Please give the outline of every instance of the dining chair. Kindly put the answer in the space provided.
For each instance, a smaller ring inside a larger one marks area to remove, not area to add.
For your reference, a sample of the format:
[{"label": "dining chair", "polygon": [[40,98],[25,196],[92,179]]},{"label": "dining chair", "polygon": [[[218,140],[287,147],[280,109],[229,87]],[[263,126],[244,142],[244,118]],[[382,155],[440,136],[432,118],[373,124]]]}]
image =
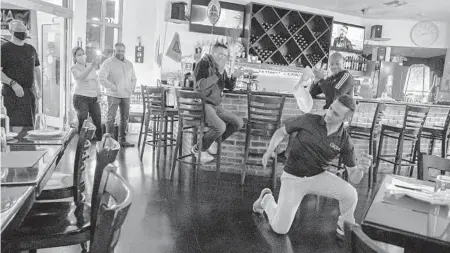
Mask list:
[{"label": "dining chair", "polygon": [[[86,166],[86,162],[89,157],[90,141],[95,137],[96,128],[92,122],[85,120],[80,131],[74,158],[73,169],[73,173],[58,172],[66,170],[58,168],[56,170],[52,175],[46,186],[37,199],[38,201],[59,200],[73,197],[75,201],[82,201],[83,197],[82,193],[85,191],[84,173]],[[62,166],[61,163],[56,166]]]},{"label": "dining chair", "polygon": [[345,247],[345,252],[352,253],[389,253],[382,249],[375,244],[373,240],[368,237],[362,230],[360,226],[356,225],[352,225],[346,222],[344,223],[345,239],[344,243]]},{"label": "dining chair", "polygon": [[450,159],[448,159],[433,155],[428,155],[424,153],[420,152],[422,153],[419,153],[418,162],[418,170],[417,177],[419,180],[430,181],[430,177],[429,170],[431,169],[435,169],[440,171],[441,175],[443,175],[447,172],[450,172]]},{"label": "dining chair", "polygon": [[122,177],[116,173],[116,168],[112,165],[108,165],[108,166],[103,173],[97,194],[96,207],[91,209],[92,213],[92,217],[96,217],[96,221],[90,224],[96,224],[91,235],[89,252],[94,253],[109,253],[114,252],[114,249],[117,244],[120,237],[121,226],[122,226],[126,218],[133,199],[133,193],[131,185]]},{"label": "dining chair", "polygon": [[[27,214],[21,225],[15,230],[5,235],[2,235],[2,250],[15,252],[28,250],[30,253],[34,253],[37,249],[59,247],[80,244],[82,248],[83,252],[87,252],[87,242],[93,239],[95,228],[90,225],[104,220],[97,218],[99,210],[103,210],[103,198],[104,189],[110,189],[110,187],[104,188],[105,181],[110,174],[110,170],[105,171],[106,166],[115,161],[117,155],[121,145],[108,134],[105,134],[101,142],[97,147],[96,168],[95,167],[92,197],[91,203],[71,201],[47,202],[35,203]],[[108,176],[103,176],[105,172]]]}]

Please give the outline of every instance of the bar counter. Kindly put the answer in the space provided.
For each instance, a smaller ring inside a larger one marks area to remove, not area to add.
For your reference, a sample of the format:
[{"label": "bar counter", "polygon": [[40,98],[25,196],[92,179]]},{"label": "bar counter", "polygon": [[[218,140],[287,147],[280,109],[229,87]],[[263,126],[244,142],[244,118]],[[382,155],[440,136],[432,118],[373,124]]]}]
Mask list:
[{"label": "bar counter", "polygon": [[[370,126],[377,103],[383,102],[387,105],[386,109],[381,121],[383,124],[396,125],[402,126],[405,109],[408,104],[404,102],[368,100],[361,99],[356,99],[358,105],[351,124],[367,125]],[[221,172],[236,173],[240,173],[244,165],[245,128],[230,137],[222,143],[221,168]],[[243,118],[247,118],[247,91],[237,91],[224,91],[224,96],[222,104],[224,108]],[[443,127],[448,113],[450,109],[450,106],[427,104],[413,104],[420,106],[430,106],[431,108],[425,123],[426,126],[434,127],[438,126]],[[295,100],[292,94],[286,94],[286,99],[283,111],[282,120],[282,124],[286,119],[304,114],[299,109]],[[270,140],[270,136],[266,137],[251,137],[250,152],[254,152],[263,153],[267,148]],[[259,166],[248,166],[247,174],[265,176],[270,176],[271,167],[264,169]],[[383,153],[395,153],[396,149],[396,140],[387,139],[384,143],[383,149]],[[368,142],[363,140],[354,140],[357,156],[363,152],[368,150]],[[322,109],[325,103],[324,99],[318,98],[314,100],[313,108],[310,113],[316,113]],[[379,169],[379,173],[393,173],[393,166],[386,163],[381,163]],[[191,137],[188,136],[183,139],[183,153],[190,152],[191,141]],[[440,141],[436,141],[434,148],[435,154],[440,155]],[[200,168],[213,171],[215,170],[215,162]],[[421,150],[426,153],[428,149],[428,141],[421,143]],[[406,155],[410,152],[410,144],[405,141],[404,151]],[[284,165],[280,162],[277,166],[277,175],[281,174]],[[284,150],[287,144],[287,137],[280,146],[279,151]],[[404,169],[402,175],[407,170]]]}]

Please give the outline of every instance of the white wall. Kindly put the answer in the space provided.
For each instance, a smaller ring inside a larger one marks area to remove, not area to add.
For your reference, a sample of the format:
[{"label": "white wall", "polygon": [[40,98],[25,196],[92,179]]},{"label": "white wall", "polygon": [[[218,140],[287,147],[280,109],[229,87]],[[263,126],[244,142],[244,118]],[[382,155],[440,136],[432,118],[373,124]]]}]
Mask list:
[{"label": "white wall", "polygon": [[[391,20],[369,19],[365,19],[364,24],[366,27],[366,38],[370,38],[370,29],[372,25],[383,25],[382,36],[384,38],[392,38],[388,41],[376,42],[371,42],[371,44],[376,45],[392,46],[413,47],[417,47],[412,41],[410,35],[411,30],[418,21],[412,20]],[[449,24],[442,22],[434,22],[439,30],[439,36],[437,40],[430,48],[447,48],[450,42],[448,31]]]}]

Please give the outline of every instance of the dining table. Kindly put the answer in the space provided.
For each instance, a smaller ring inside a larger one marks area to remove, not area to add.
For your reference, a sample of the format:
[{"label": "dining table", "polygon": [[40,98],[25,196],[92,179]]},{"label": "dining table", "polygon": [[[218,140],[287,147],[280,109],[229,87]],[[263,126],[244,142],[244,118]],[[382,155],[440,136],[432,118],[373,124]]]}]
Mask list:
[{"label": "dining table", "polygon": [[1,234],[6,233],[10,230],[19,226],[23,219],[43,190],[57,168],[60,160],[76,133],[75,129],[64,129],[58,130],[62,133],[52,138],[42,138],[30,136],[28,132],[33,130],[32,128],[22,127],[13,127],[11,132],[16,133],[14,138],[7,141],[9,152],[2,152],[1,175],[1,204],[2,208],[1,213]]},{"label": "dining table", "polygon": [[447,205],[440,205],[432,204],[422,199],[403,194],[393,194],[392,190],[392,186],[398,182],[405,183],[412,186],[405,187],[394,185],[423,193],[427,192],[431,194],[434,189],[434,183],[417,179],[395,175],[386,175],[378,189],[370,205],[367,209],[361,224],[362,229],[371,239],[398,246],[404,248],[404,252],[425,253],[431,253],[450,252],[450,199]]}]

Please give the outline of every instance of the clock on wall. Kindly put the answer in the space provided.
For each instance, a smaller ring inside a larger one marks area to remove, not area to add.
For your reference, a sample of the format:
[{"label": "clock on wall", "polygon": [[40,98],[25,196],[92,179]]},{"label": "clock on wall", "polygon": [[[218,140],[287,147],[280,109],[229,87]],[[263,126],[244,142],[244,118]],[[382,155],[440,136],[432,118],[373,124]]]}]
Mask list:
[{"label": "clock on wall", "polygon": [[414,25],[414,26],[411,31],[411,39],[414,44],[419,47],[427,47],[432,45],[437,39],[439,35],[439,31],[437,26],[432,22],[426,21],[421,21]]}]

